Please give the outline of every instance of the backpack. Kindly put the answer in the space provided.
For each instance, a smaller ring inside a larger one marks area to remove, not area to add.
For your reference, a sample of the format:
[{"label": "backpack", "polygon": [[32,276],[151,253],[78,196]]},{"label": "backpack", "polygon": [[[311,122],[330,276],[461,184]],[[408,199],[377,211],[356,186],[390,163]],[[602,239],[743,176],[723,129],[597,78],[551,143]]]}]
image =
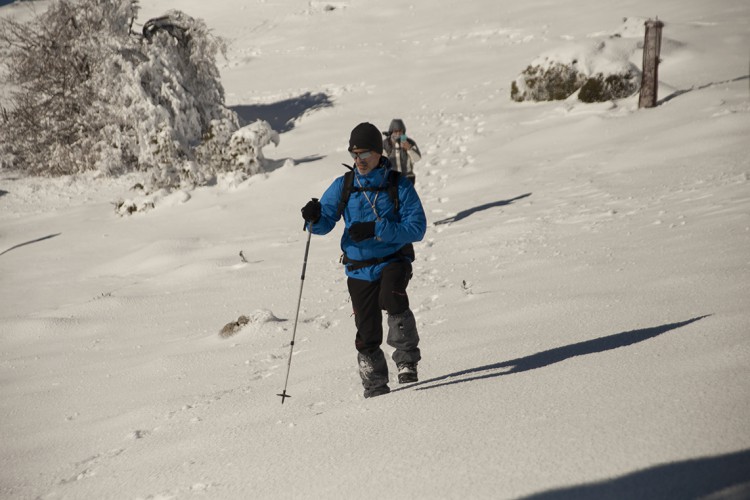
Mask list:
[{"label": "backpack", "polygon": [[337,209],[336,220],[342,215],[348,203],[352,191],[360,192],[365,191],[377,192],[378,191],[387,191],[394,205],[394,210],[397,212],[399,208],[398,187],[400,172],[394,170],[390,170],[388,176],[388,184],[384,187],[366,187],[354,186],[354,182],[355,172],[353,168],[344,175],[341,198]]}]

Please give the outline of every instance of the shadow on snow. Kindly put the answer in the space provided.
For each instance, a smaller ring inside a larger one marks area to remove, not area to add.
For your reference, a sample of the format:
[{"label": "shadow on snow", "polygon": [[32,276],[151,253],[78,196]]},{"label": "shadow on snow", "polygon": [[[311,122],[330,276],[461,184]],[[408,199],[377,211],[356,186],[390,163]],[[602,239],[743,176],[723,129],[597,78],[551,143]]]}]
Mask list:
[{"label": "shadow on snow", "polygon": [[693,87],[686,89],[678,90],[670,94],[662,99],[657,101],[657,105],[661,105],[675,98],[692,91],[697,90],[701,90],[712,87],[712,86],[726,84],[743,80],[750,79],[750,75],[745,75],[733,79],[727,80],[720,82],[714,82],[702,85],[697,87]]},{"label": "shadow on snow", "polygon": [[657,465],[609,480],[546,491],[522,498],[526,500],[548,500],[651,499],[681,499],[714,498],[731,499],[750,498],[750,450],[743,450],[732,453]]},{"label": "shadow on snow", "polygon": [[[541,368],[579,356],[604,352],[638,343],[658,336],[669,331],[679,328],[702,319],[711,315],[705,315],[684,321],[620,333],[552,349],[516,359],[459,371],[413,384],[393,391],[402,390],[415,387],[419,390],[431,389],[439,387],[518,373]],[[449,379],[466,376],[471,376],[454,380]],[[434,384],[425,387],[416,387],[427,384]]]},{"label": "shadow on snow", "polygon": [[268,122],[273,129],[279,133],[287,132],[293,129],[295,125],[295,121],[311,111],[326,108],[333,106],[333,102],[327,94],[319,93],[313,94],[308,92],[299,96],[270,104],[241,105],[229,107],[240,116],[241,125],[246,125],[260,119]]},{"label": "shadow on snow", "polygon": [[62,233],[53,234],[33,240],[15,245],[1,252],[0,251],[0,256],[17,248],[49,239],[53,238],[60,235]]},{"label": "shadow on snow", "polygon": [[481,205],[470,209],[464,210],[451,217],[434,222],[434,225],[441,225],[459,221],[477,212],[496,207],[508,205],[518,200],[531,196],[531,193],[527,193],[508,200],[502,200]]}]

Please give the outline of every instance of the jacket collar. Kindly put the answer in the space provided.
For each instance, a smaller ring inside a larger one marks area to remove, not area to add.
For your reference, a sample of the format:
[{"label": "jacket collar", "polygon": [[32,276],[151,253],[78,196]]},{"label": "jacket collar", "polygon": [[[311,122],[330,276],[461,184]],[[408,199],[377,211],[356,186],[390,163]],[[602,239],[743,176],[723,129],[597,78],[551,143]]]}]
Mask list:
[{"label": "jacket collar", "polygon": [[362,176],[354,166],[355,176],[363,183],[372,186],[382,184],[388,173],[392,167],[390,160],[385,156],[381,156],[381,160],[377,167],[367,174]]}]

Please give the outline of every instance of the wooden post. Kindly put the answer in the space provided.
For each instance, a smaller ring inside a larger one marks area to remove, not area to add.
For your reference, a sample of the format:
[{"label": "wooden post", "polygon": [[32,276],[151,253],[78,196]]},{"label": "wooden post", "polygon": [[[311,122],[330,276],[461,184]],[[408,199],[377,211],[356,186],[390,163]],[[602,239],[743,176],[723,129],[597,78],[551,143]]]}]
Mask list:
[{"label": "wooden post", "polygon": [[657,21],[649,20],[645,22],[645,35],[643,52],[642,79],[639,100],[639,108],[647,108],[654,107],[657,101],[658,79],[658,69],[661,41],[661,33],[664,25],[657,17]]}]

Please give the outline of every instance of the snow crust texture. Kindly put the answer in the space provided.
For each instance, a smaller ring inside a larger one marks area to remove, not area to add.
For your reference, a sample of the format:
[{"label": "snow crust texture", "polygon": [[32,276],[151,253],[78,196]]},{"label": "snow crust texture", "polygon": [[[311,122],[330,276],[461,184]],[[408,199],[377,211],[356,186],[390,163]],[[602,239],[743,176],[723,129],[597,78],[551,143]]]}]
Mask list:
[{"label": "snow crust texture", "polygon": [[[79,175],[50,180],[0,173],[0,499],[497,498],[750,498],[750,102],[748,64],[750,5],[746,1],[578,2],[574,10],[565,3],[413,0],[405,3],[154,0],[142,4],[142,21],[178,7],[228,40],[228,58],[220,66],[228,103],[248,124],[261,118],[279,133],[265,155],[277,168],[252,177],[223,174],[215,185],[171,194],[147,212],[118,216],[114,205],[139,179]],[[357,372],[353,319],[337,245],[341,228],[311,241],[286,402],[281,404],[306,243],[299,209],[343,173],[349,132],[358,122],[372,121],[385,131],[392,118],[402,118],[424,155],[415,167],[417,188],[428,215],[429,229],[417,252],[409,293],[422,341],[418,383],[399,386],[391,361],[391,394],[364,400]],[[509,100],[509,84],[533,59],[607,33],[640,30],[622,22],[651,12],[665,22],[658,107],[638,111],[636,97],[596,104],[578,102],[518,103]],[[23,14],[23,2],[0,6],[2,16]]]}]

